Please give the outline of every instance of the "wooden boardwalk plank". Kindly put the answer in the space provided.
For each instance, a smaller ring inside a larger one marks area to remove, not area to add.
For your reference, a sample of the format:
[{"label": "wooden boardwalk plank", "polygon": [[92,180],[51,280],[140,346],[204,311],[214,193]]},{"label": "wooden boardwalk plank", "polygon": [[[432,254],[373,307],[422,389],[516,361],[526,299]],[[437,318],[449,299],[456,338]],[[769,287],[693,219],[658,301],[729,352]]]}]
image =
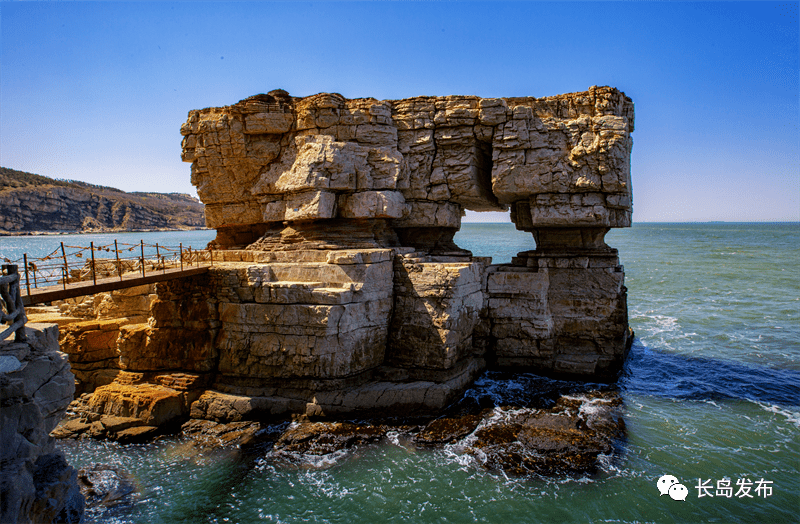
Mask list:
[{"label": "wooden boardwalk plank", "polygon": [[98,279],[96,285],[91,281],[84,281],[67,284],[65,289],[63,285],[32,288],[30,295],[25,294],[26,290],[24,285],[20,286],[24,306],[26,306],[81,296],[89,295],[175,279],[204,274],[209,270],[208,266],[182,269],[169,269],[149,274],[143,277],[139,274],[133,274],[123,275],[122,280],[118,277],[113,277]]}]

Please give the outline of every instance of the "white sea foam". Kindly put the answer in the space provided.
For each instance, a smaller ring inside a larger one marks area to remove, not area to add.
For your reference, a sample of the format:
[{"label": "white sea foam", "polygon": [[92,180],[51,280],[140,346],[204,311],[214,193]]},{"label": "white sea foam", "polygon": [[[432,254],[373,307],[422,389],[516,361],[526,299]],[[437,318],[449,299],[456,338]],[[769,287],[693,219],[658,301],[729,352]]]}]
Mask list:
[{"label": "white sea foam", "polygon": [[400,443],[399,436],[399,432],[395,431],[390,431],[386,433],[386,437],[389,442],[394,445],[399,447],[406,448]]},{"label": "white sea foam", "polygon": [[685,338],[689,336],[696,336],[696,333],[684,334],[679,333],[681,328],[677,318],[668,315],[658,314],[653,309],[646,312],[629,316],[631,324],[636,326],[637,336],[643,345],[647,347],[671,347],[669,341],[677,335]]},{"label": "white sea foam", "polygon": [[300,477],[301,484],[312,487],[316,491],[324,495],[329,498],[335,498],[340,499],[356,493],[343,486],[336,482],[333,478],[327,471],[308,471]]},{"label": "white sea foam", "polygon": [[768,404],[755,400],[750,401],[756,404],[766,411],[784,416],[788,422],[799,428],[800,428],[800,411],[792,411],[773,404]]},{"label": "white sea foam", "polygon": [[320,470],[327,469],[348,458],[352,453],[347,450],[339,450],[323,455],[314,455],[281,450],[268,452],[267,460],[280,466],[303,470]]}]

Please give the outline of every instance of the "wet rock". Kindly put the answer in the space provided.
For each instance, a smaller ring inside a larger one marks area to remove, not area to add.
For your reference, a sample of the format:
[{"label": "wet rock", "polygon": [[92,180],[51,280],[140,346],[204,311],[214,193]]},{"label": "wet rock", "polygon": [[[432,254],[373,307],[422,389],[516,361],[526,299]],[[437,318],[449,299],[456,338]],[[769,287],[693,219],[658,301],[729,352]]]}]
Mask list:
[{"label": "wet rock", "polygon": [[472,433],[482,420],[481,414],[468,414],[458,417],[443,417],[432,421],[425,426],[414,438],[414,442],[419,445],[426,446],[432,446],[450,443],[454,443]]},{"label": "wet rock", "polygon": [[181,435],[190,439],[196,445],[200,447],[213,448],[235,446],[248,447],[266,439],[262,439],[263,429],[261,422],[250,421],[223,423],[206,420],[192,419],[181,426]]},{"label": "wet rock", "polygon": [[482,425],[474,434],[474,439],[467,451],[475,456],[488,468],[502,470],[508,474],[521,475],[533,473],[547,475],[594,473],[600,468],[603,455],[612,455],[625,436],[625,427],[622,415],[622,402],[617,392],[593,392],[579,396],[563,396],[549,409],[526,409],[496,408],[491,418],[483,421]]},{"label": "wet rock", "polygon": [[385,426],[347,422],[298,422],[289,426],[275,444],[274,450],[316,455],[323,455],[364,443],[374,442],[384,437],[387,431]]},{"label": "wet rock", "polygon": [[100,506],[110,507],[133,502],[137,491],[133,477],[123,469],[116,466],[104,464],[94,464],[85,468],[80,469],[78,473],[78,480],[81,491],[85,497],[87,508],[92,508]]}]

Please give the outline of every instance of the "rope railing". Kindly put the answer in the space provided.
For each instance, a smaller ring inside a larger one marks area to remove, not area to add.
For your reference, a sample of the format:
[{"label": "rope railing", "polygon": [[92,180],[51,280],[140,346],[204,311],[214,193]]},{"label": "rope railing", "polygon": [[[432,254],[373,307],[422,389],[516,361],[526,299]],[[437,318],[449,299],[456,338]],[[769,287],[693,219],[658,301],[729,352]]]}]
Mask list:
[{"label": "rope railing", "polygon": [[41,287],[62,286],[65,290],[68,284],[92,280],[96,284],[98,279],[116,277],[122,280],[124,274],[141,273],[141,277],[158,272],[165,272],[171,269],[212,265],[212,249],[197,250],[190,247],[146,244],[142,241],[137,244],[122,243],[115,240],[112,244],[95,245],[92,241],[88,247],[65,245],[62,241],[59,247],[45,257],[31,258],[25,252],[21,260],[13,261],[5,258],[4,261],[17,267],[20,262],[24,271],[18,273],[18,285],[25,288],[27,295],[31,295],[31,289],[37,289]]},{"label": "rope railing", "polygon": [[23,342],[26,340],[25,329],[25,324],[27,320],[24,309],[20,289],[20,276],[18,272],[18,266],[11,264],[2,265],[2,274],[0,274],[0,330],[3,324],[9,324],[0,334],[0,343],[13,333],[15,333],[15,342]]}]

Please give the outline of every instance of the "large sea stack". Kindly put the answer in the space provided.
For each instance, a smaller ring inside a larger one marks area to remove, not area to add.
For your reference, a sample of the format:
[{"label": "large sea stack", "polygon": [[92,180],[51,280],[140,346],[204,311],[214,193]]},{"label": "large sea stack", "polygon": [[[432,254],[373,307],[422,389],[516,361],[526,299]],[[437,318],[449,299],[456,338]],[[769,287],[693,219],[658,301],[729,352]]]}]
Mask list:
[{"label": "large sea stack", "polygon": [[[138,421],[139,429],[111,424],[103,430],[109,437],[137,438],[187,418],[232,422],[295,414],[322,417],[434,414],[455,400],[486,367],[524,371],[588,381],[613,381],[621,371],[630,344],[623,270],[616,251],[603,242],[609,228],[631,226],[630,161],[633,103],[614,87],[592,87],[588,91],[544,98],[419,97],[401,100],[347,99],[335,93],[295,98],[280,90],[247,98],[232,106],[194,110],[182,126],[184,161],[192,163],[192,181],[206,207],[207,226],[217,229],[213,267],[202,277],[165,282],[145,291],[150,310],[137,320],[83,322],[65,329],[61,344],[75,363],[81,390],[95,393],[81,401],[91,420],[119,417]],[[517,228],[532,233],[536,249],[521,253],[509,264],[495,264],[458,247],[453,240],[465,211],[508,210]],[[102,361],[115,364],[101,373]]]}]

